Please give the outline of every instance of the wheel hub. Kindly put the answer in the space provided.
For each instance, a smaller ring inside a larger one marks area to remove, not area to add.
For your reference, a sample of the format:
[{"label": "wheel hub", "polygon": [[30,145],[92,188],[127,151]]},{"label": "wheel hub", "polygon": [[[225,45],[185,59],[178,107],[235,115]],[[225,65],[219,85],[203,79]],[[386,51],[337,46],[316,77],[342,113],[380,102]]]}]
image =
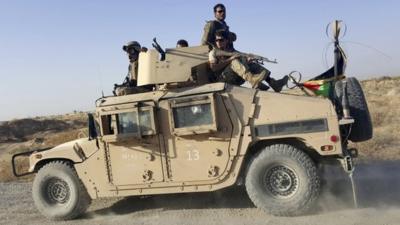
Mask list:
[{"label": "wheel hub", "polygon": [[70,192],[68,184],[64,181],[60,179],[56,178],[52,178],[54,179],[49,180],[47,186],[47,195],[50,202],[54,204],[56,203],[60,203],[60,204],[64,203],[68,201],[70,196]]},{"label": "wheel hub", "polygon": [[278,197],[288,197],[292,195],[297,189],[298,184],[298,180],[296,174],[290,169],[284,166],[279,165],[281,166],[276,166],[267,171],[264,181],[265,181],[265,185],[267,189],[273,196]]}]

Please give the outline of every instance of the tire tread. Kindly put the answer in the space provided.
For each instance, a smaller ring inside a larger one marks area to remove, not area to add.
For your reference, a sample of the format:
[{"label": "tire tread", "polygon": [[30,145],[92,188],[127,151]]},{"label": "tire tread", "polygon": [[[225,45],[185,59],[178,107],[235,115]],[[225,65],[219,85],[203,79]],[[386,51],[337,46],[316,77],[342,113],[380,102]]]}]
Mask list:
[{"label": "tire tread", "polygon": [[[91,199],[85,187],[82,182],[79,178],[72,164],[66,161],[60,160],[55,160],[48,163],[41,167],[36,176],[34,181],[32,193],[35,204],[39,210],[45,216],[50,219],[55,220],[70,220],[76,218],[85,212],[91,203]],[[66,173],[70,175],[74,179],[76,179],[78,186],[78,201],[75,207],[70,212],[65,215],[61,216],[57,216],[49,214],[46,209],[43,205],[37,202],[41,200],[34,194],[37,192],[35,182],[41,182],[36,180],[37,179],[45,178],[46,176],[50,176],[47,171],[54,171],[57,170],[61,170]]]},{"label": "tire tread", "polygon": [[[308,155],[294,147],[286,144],[275,144],[267,147],[254,156],[250,163],[250,165],[246,177],[246,189],[249,196],[255,205],[270,214],[278,216],[293,216],[302,214],[308,210],[319,196],[320,186],[320,182],[315,164],[313,162]],[[268,158],[275,157],[278,156],[290,157],[302,165],[302,167],[306,169],[307,176],[310,180],[310,185],[307,186],[304,196],[296,196],[294,199],[293,204],[282,207],[279,203],[274,201],[268,202],[263,201],[256,186],[251,185],[256,176],[252,175],[255,166]]]}]

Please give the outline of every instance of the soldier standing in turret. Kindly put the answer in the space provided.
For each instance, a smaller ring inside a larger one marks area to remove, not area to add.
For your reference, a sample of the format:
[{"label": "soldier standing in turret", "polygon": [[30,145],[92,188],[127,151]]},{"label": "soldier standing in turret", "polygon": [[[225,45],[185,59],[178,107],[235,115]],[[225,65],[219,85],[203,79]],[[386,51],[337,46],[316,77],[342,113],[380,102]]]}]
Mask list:
[{"label": "soldier standing in turret", "polygon": [[139,54],[141,50],[141,45],[136,41],[131,41],[122,47],[125,52],[127,53],[129,60],[130,63],[128,69],[128,75],[131,86],[137,86],[137,78],[138,64],[138,60]]},{"label": "soldier standing in turret", "polygon": [[137,87],[138,71],[138,65],[139,53],[142,52],[146,52],[148,48],[142,47],[141,47],[140,43],[136,41],[130,41],[125,45],[121,48],[127,53],[129,60],[128,74],[123,84],[119,85],[115,84],[114,87],[114,94],[118,96],[141,92],[151,91],[153,89],[153,85],[148,85]]},{"label": "soldier standing in turret", "polygon": [[226,9],[224,5],[222,4],[217,4],[213,7],[214,11],[215,20],[207,21],[207,22],[204,28],[204,31],[201,43],[203,45],[209,45],[211,50],[211,46],[215,46],[215,32],[218,30],[225,30],[228,34],[228,47],[233,49],[233,43],[236,39],[236,34],[232,32],[229,31],[229,27],[226,23],[225,21],[226,15]]}]

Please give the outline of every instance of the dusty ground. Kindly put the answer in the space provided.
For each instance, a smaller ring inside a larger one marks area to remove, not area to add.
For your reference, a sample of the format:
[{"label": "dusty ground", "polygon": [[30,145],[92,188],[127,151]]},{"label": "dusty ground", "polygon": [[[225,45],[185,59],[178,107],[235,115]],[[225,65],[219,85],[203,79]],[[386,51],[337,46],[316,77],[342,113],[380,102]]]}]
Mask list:
[{"label": "dusty ground", "polygon": [[341,224],[352,225],[360,224],[365,225],[394,225],[400,223],[400,172],[400,161],[388,163],[374,163],[359,165],[354,174],[357,187],[359,208],[354,208],[350,183],[347,177],[341,171],[328,168],[326,172],[328,180],[315,209],[307,215],[296,217],[275,217],[268,215],[254,207],[242,188],[233,188],[213,193],[184,194],[157,196],[142,198],[132,197],[128,198],[95,200],[84,217],[71,221],[54,222],[46,219],[35,209],[30,193],[31,182],[14,182],[0,183],[0,224],[36,224],[40,225],[55,224],[78,224],[82,225],[97,224],[157,224],[168,225],[183,224],[187,225],[196,224],[220,224],[238,225],[247,224],[304,225],[337,225]]}]

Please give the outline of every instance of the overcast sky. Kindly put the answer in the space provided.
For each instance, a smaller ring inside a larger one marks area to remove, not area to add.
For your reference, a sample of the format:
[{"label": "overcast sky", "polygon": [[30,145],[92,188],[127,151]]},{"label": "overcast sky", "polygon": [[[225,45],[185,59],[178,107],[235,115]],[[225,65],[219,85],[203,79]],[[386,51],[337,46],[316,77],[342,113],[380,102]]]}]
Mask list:
[{"label": "overcast sky", "polygon": [[[121,82],[126,75],[128,63],[127,58],[121,48],[127,41],[136,40],[150,48],[152,38],[156,36],[162,47],[173,47],[178,39],[187,39],[190,45],[199,45],[205,21],[213,18],[212,8],[218,1],[185,1],[181,0],[145,1],[94,1],[60,0],[10,1],[0,0],[0,121],[40,115],[61,114],[79,110],[94,110],[94,100],[101,96],[102,89],[106,95],[111,94],[113,84]],[[278,78],[294,70],[301,71],[306,78],[310,78],[322,72],[332,64],[332,50],[331,40],[325,35],[325,28],[328,23],[336,19],[343,20],[347,26],[347,33],[342,39],[344,48],[349,58],[347,74],[362,79],[377,76],[400,76],[400,70],[400,24],[399,1],[379,0],[353,1],[349,0],[323,1],[241,1],[220,1],[227,6],[227,23],[238,36],[235,46],[239,51],[250,52],[278,59],[279,65],[267,64],[268,69],[272,71],[272,76]]]}]

